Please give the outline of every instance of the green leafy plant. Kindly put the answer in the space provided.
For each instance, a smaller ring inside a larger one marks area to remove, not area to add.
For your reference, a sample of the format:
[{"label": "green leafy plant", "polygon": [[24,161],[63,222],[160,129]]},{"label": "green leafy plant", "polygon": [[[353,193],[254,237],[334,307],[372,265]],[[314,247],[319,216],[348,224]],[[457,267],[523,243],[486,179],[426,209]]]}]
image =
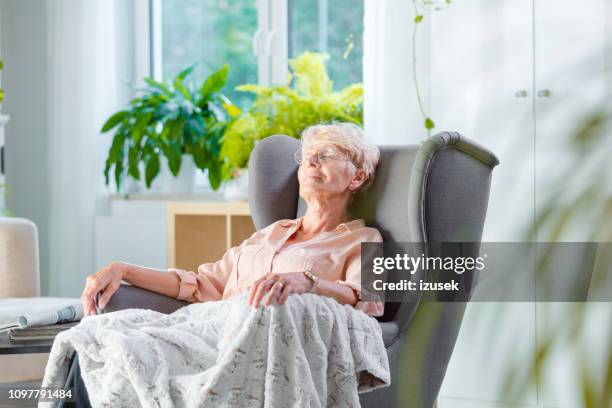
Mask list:
[{"label": "green leafy plant", "polygon": [[196,66],[191,66],[178,74],[171,83],[158,82],[151,78],[144,78],[148,86],[140,97],[131,100],[128,109],[120,111],[111,116],[102,127],[102,134],[115,129],[115,133],[104,170],[105,180],[108,186],[110,172],[113,167],[116,186],[119,191],[123,179],[127,175],[139,181],[141,177],[140,163],[144,164],[144,179],[148,189],[160,170],[160,155],[166,156],[170,171],[175,176],[179,173],[183,154],[191,155],[197,167],[207,171],[212,189],[218,189],[222,180],[229,177],[229,170],[220,154],[221,146],[220,142],[230,113],[237,109],[220,91],[226,83],[229,68],[227,64],[207,78],[201,86],[196,87],[187,79]]},{"label": "green leafy plant", "polygon": [[236,115],[230,122],[225,130],[222,141],[221,155],[226,159],[229,166],[234,169],[247,167],[250,154],[256,141],[275,134],[283,134],[298,138],[302,130],[311,125],[334,120],[354,122],[361,125],[363,121],[363,84],[352,84],[338,92],[334,92],[333,83],[329,77],[324,63],[329,57],[325,54],[306,52],[288,62],[292,71],[286,84],[278,86],[266,86],[251,84],[239,85],[236,90],[254,93],[256,98],[249,110]]}]

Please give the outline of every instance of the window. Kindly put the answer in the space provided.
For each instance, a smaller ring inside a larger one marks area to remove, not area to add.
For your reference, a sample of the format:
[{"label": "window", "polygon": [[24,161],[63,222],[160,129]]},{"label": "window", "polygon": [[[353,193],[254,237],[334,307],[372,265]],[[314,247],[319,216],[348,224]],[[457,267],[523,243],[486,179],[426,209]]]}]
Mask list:
[{"label": "window", "polygon": [[[364,1],[345,0],[143,0],[134,3],[134,23],[137,78],[152,76],[157,79],[169,80],[186,67],[197,64],[190,78],[198,83],[227,62],[230,68],[228,79],[224,94],[243,109],[249,107],[254,95],[250,93],[235,91],[236,86],[247,83],[258,83],[266,85],[285,82],[288,73],[287,60],[307,51],[324,52],[330,56],[326,67],[337,91],[353,83],[362,82],[363,27]],[[198,171],[196,185],[208,191],[207,178]]]},{"label": "window", "polygon": [[[169,79],[188,66],[198,63],[192,78],[198,82],[227,62],[231,67],[225,94],[237,105],[244,107],[253,99],[251,94],[234,91],[238,84],[279,82],[286,78],[287,60],[305,51],[325,52],[331,57],[326,63],[336,91],[355,82],[362,82],[363,28],[363,2],[351,0],[151,0],[152,8],[152,66],[159,69],[158,76]],[[253,54],[253,42],[257,43],[258,55]]]},{"label": "window", "polygon": [[228,63],[230,68],[225,94],[237,105],[243,107],[252,99],[252,95],[234,90],[237,85],[247,83],[257,83],[257,60],[252,51],[252,38],[257,28],[257,5],[255,0],[161,0],[157,6],[160,13],[161,27],[161,71],[164,79],[170,79],[183,69],[197,62],[197,67],[191,77],[199,84],[211,73],[220,68],[224,63]]},{"label": "window", "polygon": [[334,82],[334,89],[338,90],[353,83],[362,82],[363,26],[363,2],[351,0],[288,0],[289,19],[288,46],[290,59],[305,51],[315,51],[328,53],[330,58],[327,62],[328,71],[331,78]]}]

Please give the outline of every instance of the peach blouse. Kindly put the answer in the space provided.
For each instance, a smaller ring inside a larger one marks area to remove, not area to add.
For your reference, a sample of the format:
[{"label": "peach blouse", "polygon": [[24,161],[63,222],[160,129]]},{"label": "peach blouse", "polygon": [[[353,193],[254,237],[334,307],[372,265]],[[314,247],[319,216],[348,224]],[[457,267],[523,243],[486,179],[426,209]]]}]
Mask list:
[{"label": "peach blouse", "polygon": [[381,302],[361,302],[361,275],[360,242],[382,242],[382,237],[377,229],[365,226],[364,220],[359,219],[338,225],[334,230],[321,233],[309,240],[285,245],[286,241],[300,228],[303,217],[292,220],[286,219],[275,222],[255,233],[239,245],[229,249],[218,262],[199,264],[198,273],[170,267],[169,271],[178,275],[180,279],[180,287],[177,299],[193,302],[201,302],[235,298],[248,291],[251,284],[266,273],[284,273],[308,270],[320,278],[350,286],[356,293],[359,300],[355,307],[372,316],[381,316],[385,305]]}]

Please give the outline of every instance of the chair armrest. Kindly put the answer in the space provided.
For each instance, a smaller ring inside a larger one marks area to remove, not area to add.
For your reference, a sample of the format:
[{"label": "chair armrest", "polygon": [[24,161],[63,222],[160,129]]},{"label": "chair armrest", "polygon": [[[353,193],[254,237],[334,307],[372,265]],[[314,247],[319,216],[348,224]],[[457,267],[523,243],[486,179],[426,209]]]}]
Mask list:
[{"label": "chair armrest", "polygon": [[397,323],[393,321],[389,322],[379,322],[381,327],[383,340],[384,344],[387,348],[393,344],[398,337],[400,332],[399,327]]},{"label": "chair armrest", "polygon": [[191,303],[179,300],[129,284],[121,284],[119,288],[113,295],[101,313],[108,313],[120,310],[132,308],[149,309],[163,313],[169,314]]}]

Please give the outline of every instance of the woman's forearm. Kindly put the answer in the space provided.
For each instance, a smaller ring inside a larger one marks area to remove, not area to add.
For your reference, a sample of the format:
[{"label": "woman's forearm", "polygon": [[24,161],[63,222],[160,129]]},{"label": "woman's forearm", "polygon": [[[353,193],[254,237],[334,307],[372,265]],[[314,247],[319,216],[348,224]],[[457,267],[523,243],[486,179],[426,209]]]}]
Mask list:
[{"label": "woman's forearm", "polygon": [[348,304],[353,306],[358,302],[358,298],[354,290],[347,286],[339,283],[328,281],[323,279],[319,279],[315,293],[321,295],[328,296],[333,298],[337,301],[342,304]]},{"label": "woman's forearm", "polygon": [[133,264],[122,262],[124,270],[123,280],[133,285],[174,298],[178,296],[179,293],[180,279],[176,274],[167,272],[166,270],[162,270],[144,267]]}]

